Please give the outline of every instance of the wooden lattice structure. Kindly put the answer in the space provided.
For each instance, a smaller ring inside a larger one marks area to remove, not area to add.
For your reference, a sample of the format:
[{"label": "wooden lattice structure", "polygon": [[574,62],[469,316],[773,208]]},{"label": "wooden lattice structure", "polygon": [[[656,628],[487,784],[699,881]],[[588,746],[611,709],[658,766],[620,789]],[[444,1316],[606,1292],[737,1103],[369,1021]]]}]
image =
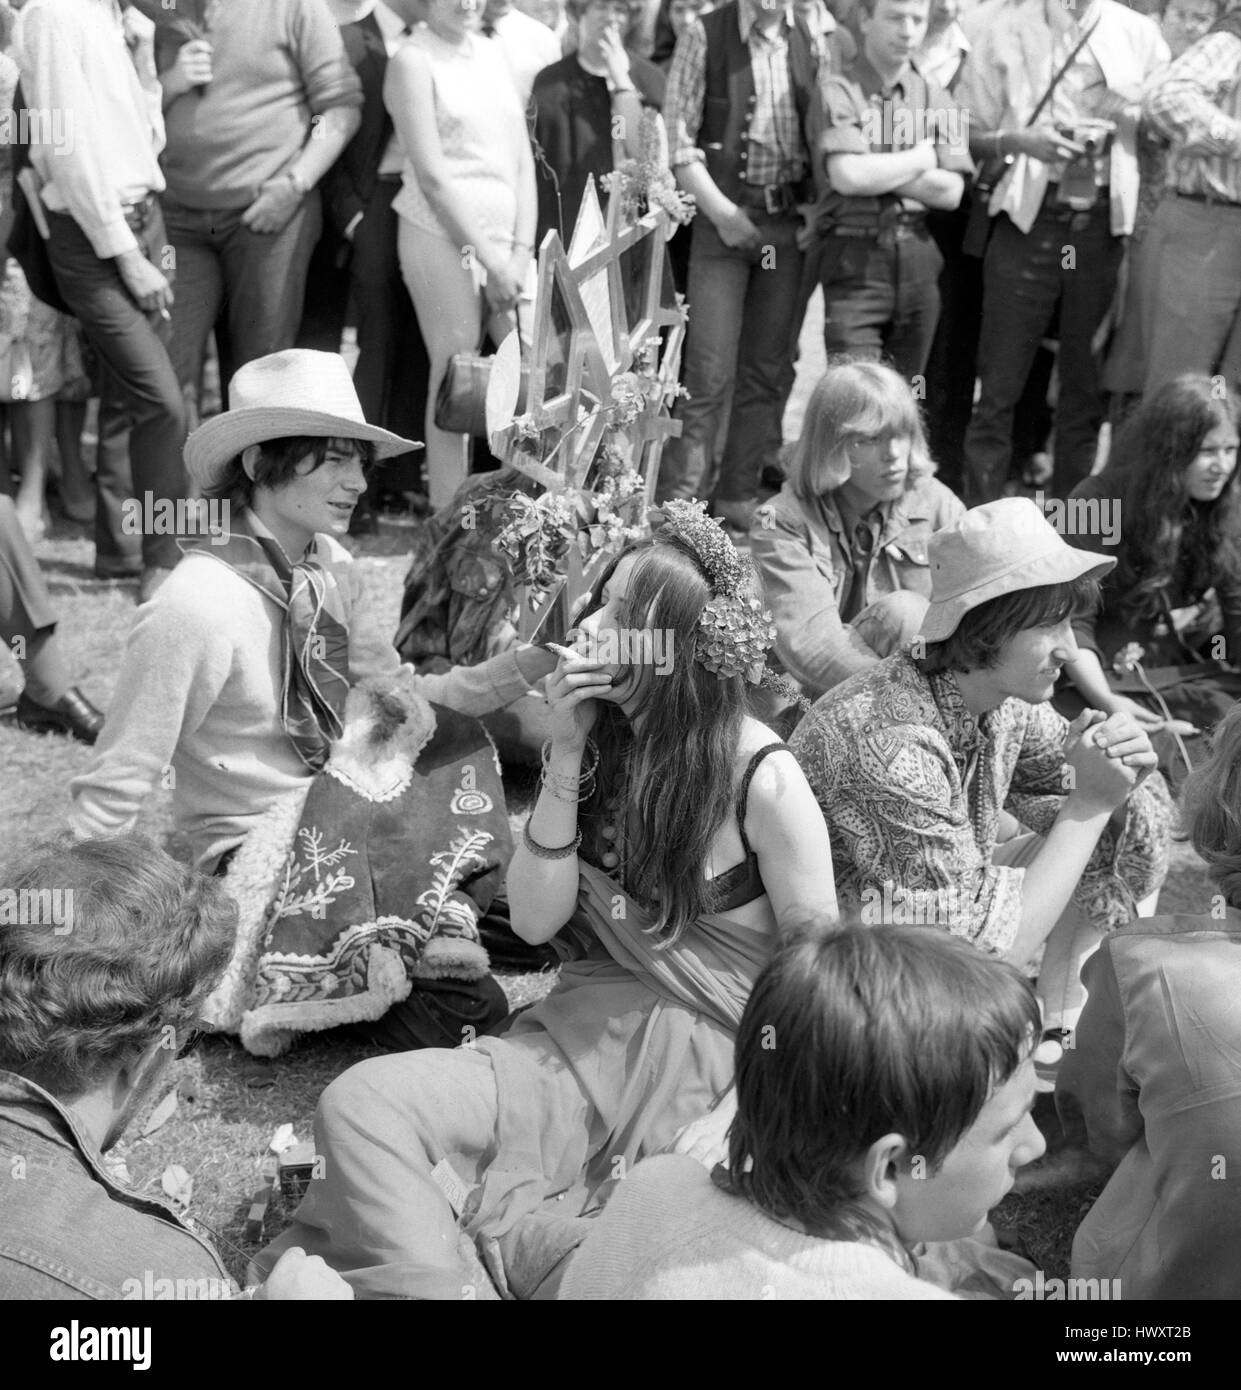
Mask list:
[{"label": "wooden lattice structure", "polygon": [[[641,516],[653,503],[664,441],[682,428],[669,414],[677,389],[687,315],[667,269],[666,244],[674,225],[663,209],[627,220],[622,190],[613,191],[605,220],[592,181],[588,185],[568,251],[555,231],[549,231],[541,245],[524,414],[514,419],[517,396],[517,334],[503,344],[488,399],[491,449],[504,461],[568,501],[594,493],[605,445],[626,455],[643,482]],[[583,555],[577,544],[569,546],[561,574],[552,588],[523,589],[519,627],[522,638],[566,631],[573,603],[591,587],[618,547],[615,543]],[[617,390],[624,391],[632,405],[637,378],[641,407],[617,424]],[[540,440],[539,459],[522,445],[536,433]]]}]

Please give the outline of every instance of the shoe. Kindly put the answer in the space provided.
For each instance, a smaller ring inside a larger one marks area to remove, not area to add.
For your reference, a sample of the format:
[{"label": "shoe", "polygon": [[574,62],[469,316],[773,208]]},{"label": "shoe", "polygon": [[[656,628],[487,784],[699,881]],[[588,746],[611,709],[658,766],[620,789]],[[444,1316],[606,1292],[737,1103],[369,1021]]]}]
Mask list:
[{"label": "shoe", "polygon": [[94,744],[104,724],[104,715],[86,699],[76,687],[67,691],[55,705],[50,707],[36,703],[23,692],[18,696],[16,714],[18,726],[32,732],[64,732],[81,742]]},{"label": "shoe", "polygon": [[137,602],[140,606],[147,603],[157,592],[172,573],[171,568],[163,567],[149,567],[142,570],[139,582]]}]

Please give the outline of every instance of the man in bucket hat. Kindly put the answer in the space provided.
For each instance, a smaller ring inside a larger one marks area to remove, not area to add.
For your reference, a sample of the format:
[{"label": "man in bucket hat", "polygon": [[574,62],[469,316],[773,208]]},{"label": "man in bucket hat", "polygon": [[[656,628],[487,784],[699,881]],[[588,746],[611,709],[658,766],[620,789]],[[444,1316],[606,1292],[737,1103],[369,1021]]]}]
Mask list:
[{"label": "man in bucket hat", "polygon": [[[197,518],[205,533],[183,539],[181,563],[136,617],[107,719],[89,768],[71,783],[73,828],[80,837],[128,833],[153,787],[171,788],[174,820],[189,840],[196,869],[219,873],[259,816],[325,766],[330,744],[341,736],[347,691],[363,677],[400,671],[396,650],[364,621],[359,578],[341,542],[374,462],[421,446],[366,422],[346,366],[338,354],[292,349],[257,359],[238,370],[230,385],[232,408],[194,430],[184,449],[188,471],[204,496]],[[406,668],[410,689],[461,714],[485,714],[515,700],[551,668],[555,658],[531,647],[507,652],[478,667],[419,677]]]},{"label": "man in bucket hat", "polygon": [[975,508],[931,539],[932,598],[920,634],[908,647],[825,694],[790,741],[810,780],[830,829],[840,903],[857,906],[864,920],[941,926],[1022,967],[1042,955],[1039,991],[1048,1028],[1071,1028],[1084,1000],[1078,980],[1081,965],[1106,932],[1152,904],[1167,870],[1170,803],[1148,738],[1131,716],[1086,710],[1070,726],[1048,703],[1063,667],[1078,652],[1069,621],[1079,608],[1095,601],[1097,578],[1116,562],[1068,546],[1029,499],[1007,498]]}]

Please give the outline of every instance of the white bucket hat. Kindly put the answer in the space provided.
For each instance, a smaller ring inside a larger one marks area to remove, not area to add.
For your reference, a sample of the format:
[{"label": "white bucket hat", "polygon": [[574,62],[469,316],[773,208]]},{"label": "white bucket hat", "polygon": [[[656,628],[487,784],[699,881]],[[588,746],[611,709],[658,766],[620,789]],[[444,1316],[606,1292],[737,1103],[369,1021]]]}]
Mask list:
[{"label": "white bucket hat", "polygon": [[186,443],[183,456],[192,479],[202,490],[210,490],[219,480],[226,465],[250,445],[281,438],[302,436],[372,441],[376,446],[376,458],[383,459],[419,448],[421,444],[367,423],[347,366],[340,354],[306,349],[290,349],[252,360],[236,372],[229,385],[230,408],[194,429]]},{"label": "white bucket hat", "polygon": [[1071,582],[1083,576],[1101,577],[1115,567],[1116,559],[1073,548],[1064,541],[1031,498],[1005,498],[970,509],[956,523],[935,533],[927,544],[933,594],[919,633],[926,641],[942,641],[952,635],[967,612],[1000,595],[1036,587]]}]

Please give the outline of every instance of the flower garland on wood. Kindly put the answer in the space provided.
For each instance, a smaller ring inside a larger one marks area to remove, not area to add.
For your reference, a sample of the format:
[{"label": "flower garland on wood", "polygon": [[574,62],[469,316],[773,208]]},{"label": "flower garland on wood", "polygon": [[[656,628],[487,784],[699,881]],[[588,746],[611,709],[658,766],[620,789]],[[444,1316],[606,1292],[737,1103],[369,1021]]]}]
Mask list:
[{"label": "flower garland on wood", "polygon": [[639,154],[620,163],[615,170],[600,177],[600,186],[612,196],[622,198],[622,220],[630,221],[657,210],[663,210],[674,224],[686,224],[694,217],[695,199],[679,189],[669,164],[666,132],[661,116],[649,107],[643,111],[638,132]]},{"label": "flower garland on wood", "polygon": [[[564,558],[575,545],[584,564],[601,551],[618,551],[625,543],[644,537],[649,531],[644,515],[645,483],[636,461],[630,430],[646,413],[658,409],[663,400],[684,393],[680,386],[670,389],[659,377],[659,335],[647,340],[635,357],[632,369],[612,378],[609,399],[601,408],[606,422],[601,443],[586,472],[588,482],[582,491],[548,489],[536,498],[520,493],[501,495],[492,503],[491,515],[499,530],[492,544],[495,551],[507,558],[516,582],[530,589],[534,608],[562,575]],[[541,430],[529,414],[514,418],[516,453],[538,464],[550,465],[592,417],[585,410],[575,426],[561,434],[555,426]]]},{"label": "flower garland on wood", "polygon": [[[631,368],[612,377],[606,402],[583,393],[590,406],[581,408],[576,422],[566,429],[559,425],[540,426],[529,413],[513,418],[512,459],[520,468],[522,459],[547,467],[569,454],[573,440],[602,412],[605,421],[601,441],[582,475],[582,489],[551,487],[535,498],[521,493],[501,495],[492,503],[491,519],[498,528],[492,548],[507,559],[515,581],[527,589],[531,607],[537,610],[563,575],[565,558],[574,546],[584,564],[602,552],[615,552],[628,542],[650,534],[645,514],[645,481],[633,435],[635,425],[687,393],[677,383],[665,381],[661,373],[662,338],[655,333],[635,351]],[[622,225],[662,209],[674,223],[687,223],[694,214],[694,199],[679,192],[668,164],[667,143],[662,121],[652,110],[644,112],[639,131],[639,158],[627,160],[600,182],[612,197],[621,199]]]},{"label": "flower garland on wood", "polygon": [[[633,466],[633,446],[620,430],[610,427],[589,470],[591,483],[582,491],[548,489],[535,498],[519,492],[500,496],[492,503],[491,516],[500,529],[492,542],[493,549],[507,559],[516,582],[530,589],[535,607],[562,575],[564,558],[575,545],[584,564],[601,551],[615,551],[629,541],[642,538],[647,532],[644,517],[645,484],[641,474]],[[622,414],[630,408],[625,402]]]}]

